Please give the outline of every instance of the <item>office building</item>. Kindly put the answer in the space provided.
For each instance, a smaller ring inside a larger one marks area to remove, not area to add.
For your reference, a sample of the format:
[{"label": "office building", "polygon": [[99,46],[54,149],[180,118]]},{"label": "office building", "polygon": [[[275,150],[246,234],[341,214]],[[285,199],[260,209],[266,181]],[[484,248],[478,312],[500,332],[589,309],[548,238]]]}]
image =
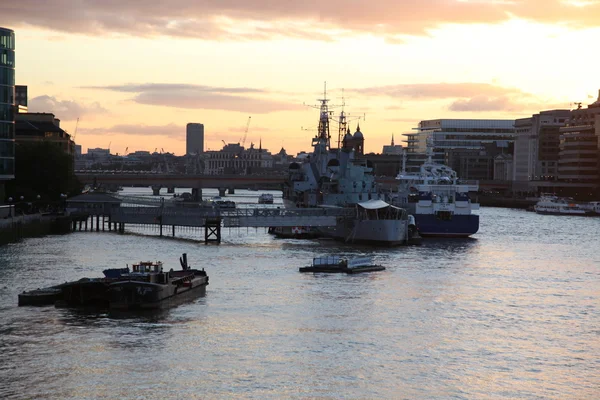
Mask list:
[{"label": "office building", "polygon": [[8,180],[14,179],[15,168],[14,147],[15,124],[14,119],[15,65],[15,36],[12,30],[4,28],[0,28],[0,202],[4,200],[4,182]]},{"label": "office building", "polygon": [[28,113],[28,87],[25,85],[15,85],[15,101],[16,111],[19,113]]},{"label": "office building", "polygon": [[494,165],[496,158],[499,154],[512,154],[514,143],[514,120],[438,119],[420,121],[415,133],[404,133],[407,153],[406,168],[408,172],[417,172],[427,157],[427,141],[430,136],[433,140],[433,161],[446,165],[455,170],[460,178],[475,180],[494,180]]},{"label": "office building", "polygon": [[253,145],[248,149],[246,149],[238,143],[231,143],[225,145],[221,151],[209,151],[204,154],[206,156],[204,173],[208,175],[234,174],[245,175],[259,173],[273,168],[274,159],[271,153],[263,149],[261,144],[257,150]]},{"label": "office building", "polygon": [[45,142],[49,142],[54,144],[66,153],[75,156],[75,144],[71,137],[67,132],[60,128],[60,120],[56,118],[54,114],[50,113],[19,113],[15,115],[15,139],[17,143]]},{"label": "office building", "polygon": [[600,185],[600,153],[599,149],[600,143],[600,91],[598,99],[586,108],[579,107],[572,111],[567,123],[564,127],[560,128],[560,136],[558,170],[558,179],[561,183],[562,188],[561,193],[571,195],[575,197],[594,197]]},{"label": "office building", "polygon": [[513,181],[513,190],[517,192],[536,192],[539,181],[556,181],[558,177],[559,145],[560,130],[567,122],[571,114],[570,110],[548,110],[532,116],[515,120],[515,133]]},{"label": "office building", "polygon": [[196,154],[200,154],[204,152],[204,125],[199,123],[188,123],[186,127],[186,155]]}]

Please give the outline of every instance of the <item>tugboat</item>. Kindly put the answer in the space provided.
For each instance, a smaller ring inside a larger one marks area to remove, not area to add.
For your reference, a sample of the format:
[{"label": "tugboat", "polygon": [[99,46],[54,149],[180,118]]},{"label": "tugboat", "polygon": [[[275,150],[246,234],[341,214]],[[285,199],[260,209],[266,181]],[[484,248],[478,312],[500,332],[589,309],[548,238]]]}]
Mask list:
[{"label": "tugboat", "polygon": [[375,265],[370,257],[364,257],[352,259],[342,258],[338,256],[333,256],[329,257],[319,257],[313,258],[311,266],[303,267],[299,268],[299,272],[310,272],[333,273],[343,273],[352,274],[385,270],[385,267],[379,265]]},{"label": "tugboat", "polygon": [[119,310],[154,309],[162,308],[175,298],[182,299],[205,295],[208,282],[208,276],[204,270],[191,269],[187,262],[187,257],[185,253],[180,259],[182,270],[176,271],[163,271],[162,262],[142,262],[132,265],[132,272],[123,274],[119,280],[110,284],[108,290],[109,308]]}]

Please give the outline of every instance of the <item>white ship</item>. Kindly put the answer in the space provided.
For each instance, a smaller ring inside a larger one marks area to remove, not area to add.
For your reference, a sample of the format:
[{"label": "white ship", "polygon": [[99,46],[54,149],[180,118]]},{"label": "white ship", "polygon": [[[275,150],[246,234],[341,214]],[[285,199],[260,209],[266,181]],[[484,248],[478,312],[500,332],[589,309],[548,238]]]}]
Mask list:
[{"label": "white ship", "polygon": [[478,181],[463,181],[459,180],[455,171],[446,165],[432,163],[432,152],[433,144],[430,137],[427,142],[428,159],[420,168],[419,173],[409,174],[405,172],[405,158],[404,156],[402,172],[395,178],[399,181],[398,192],[390,195],[390,202],[395,205],[404,208],[415,217],[417,228],[421,236],[458,237],[467,237],[477,232],[479,228],[479,215],[472,212],[479,209],[479,204],[470,199],[469,192],[476,192],[478,188]]},{"label": "white ship", "polygon": [[286,207],[344,207],[354,209],[354,218],[340,218],[335,227],[319,228],[321,234],[349,242],[363,242],[393,245],[407,242],[409,224],[408,216],[405,210],[391,205],[383,201],[384,196],[378,189],[372,169],[365,160],[356,160],[354,144],[364,139],[358,125],[354,136],[350,133],[344,111],[340,112],[339,121],[338,148],[331,148],[329,128],[330,114],[328,107],[328,100],[325,95],[320,101],[320,115],[317,135],[312,140],[313,152],[301,163],[292,163],[289,168],[289,175],[284,188],[283,199]]},{"label": "white ship", "polygon": [[594,206],[590,207],[587,205],[581,205],[575,202],[570,198],[562,198],[555,195],[547,194],[542,194],[539,200],[534,207],[534,211],[539,214],[556,215],[575,215],[580,216],[595,215]]}]

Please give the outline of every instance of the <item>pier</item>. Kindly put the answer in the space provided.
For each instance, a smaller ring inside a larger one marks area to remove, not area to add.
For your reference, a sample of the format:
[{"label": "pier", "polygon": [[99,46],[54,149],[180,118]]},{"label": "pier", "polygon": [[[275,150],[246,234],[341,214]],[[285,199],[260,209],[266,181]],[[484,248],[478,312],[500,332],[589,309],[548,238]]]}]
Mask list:
[{"label": "pier", "polygon": [[169,234],[174,237],[176,227],[197,228],[204,231],[204,243],[221,242],[221,228],[266,227],[286,227],[305,226],[318,227],[335,226],[338,218],[348,218],[354,216],[354,210],[345,208],[299,208],[289,209],[277,207],[257,206],[229,209],[222,209],[217,206],[199,206],[192,204],[183,205],[173,202],[168,202],[163,199],[154,199],[130,197],[117,197],[106,194],[91,194],[78,196],[68,201],[68,209],[72,217],[72,231],[111,231],[124,234],[127,225],[145,226],[156,228],[161,236]]}]

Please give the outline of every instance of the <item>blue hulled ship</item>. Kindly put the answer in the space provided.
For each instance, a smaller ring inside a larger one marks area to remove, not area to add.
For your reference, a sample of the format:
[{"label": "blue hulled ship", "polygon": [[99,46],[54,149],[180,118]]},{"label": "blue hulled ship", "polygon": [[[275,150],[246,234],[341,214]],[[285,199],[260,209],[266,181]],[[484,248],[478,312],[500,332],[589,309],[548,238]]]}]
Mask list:
[{"label": "blue hulled ship", "polygon": [[432,162],[432,142],[428,139],[428,161],[421,165],[419,173],[410,174],[406,172],[404,166],[402,172],[395,178],[399,181],[398,192],[394,194],[391,199],[392,204],[404,208],[415,217],[416,225],[420,235],[424,237],[467,237],[476,233],[479,228],[479,216],[471,211],[479,210],[479,204],[471,200],[469,193],[478,191],[478,181],[465,181],[458,179],[456,172],[448,166]]}]

